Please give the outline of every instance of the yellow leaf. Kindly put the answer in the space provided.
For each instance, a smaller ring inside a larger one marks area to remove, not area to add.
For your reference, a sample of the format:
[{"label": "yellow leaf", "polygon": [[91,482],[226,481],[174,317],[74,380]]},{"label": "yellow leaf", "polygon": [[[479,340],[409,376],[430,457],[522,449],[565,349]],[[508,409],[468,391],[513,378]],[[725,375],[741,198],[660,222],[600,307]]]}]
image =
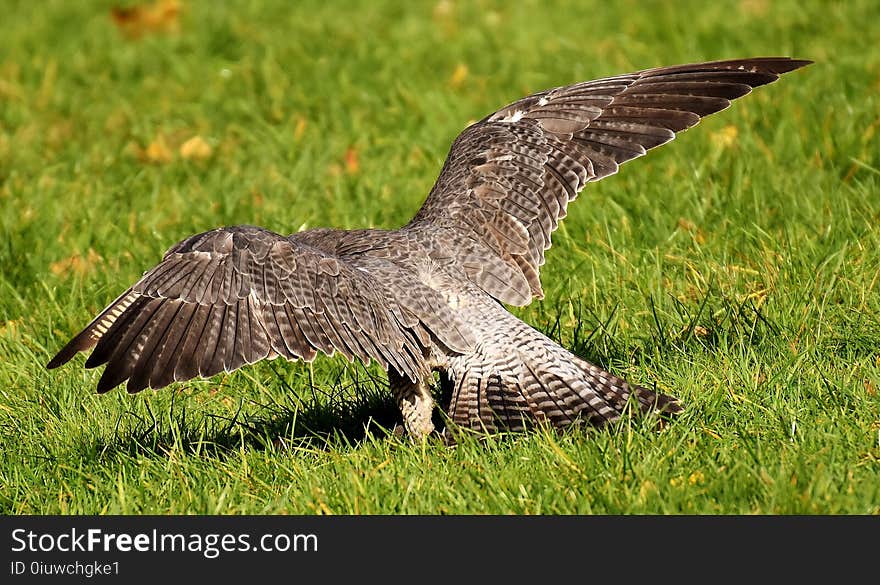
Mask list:
[{"label": "yellow leaf", "polygon": [[50,271],[57,276],[65,275],[71,272],[81,276],[92,270],[95,266],[103,261],[102,257],[90,247],[85,258],[78,253],[68,258],[55,262],[50,265]]},{"label": "yellow leaf", "polygon": [[441,0],[433,7],[433,16],[435,20],[442,20],[448,18],[454,14],[454,3],[449,0]]},{"label": "yellow leaf", "polygon": [[164,136],[160,134],[151,142],[143,152],[143,161],[151,163],[166,163],[171,161],[174,155],[165,142]]},{"label": "yellow leaf", "polygon": [[300,115],[297,119],[295,127],[293,134],[294,139],[299,140],[303,135],[306,129],[307,123],[305,118]]},{"label": "yellow leaf", "polygon": [[181,157],[188,160],[206,160],[212,155],[213,149],[202,137],[197,135],[189,139],[180,146],[179,151]]},{"label": "yellow leaf", "polygon": [[457,66],[451,76],[449,82],[453,88],[457,88],[461,87],[466,80],[469,74],[469,70],[466,64],[461,63],[457,65]]},{"label": "yellow leaf", "polygon": [[711,134],[710,139],[715,146],[721,149],[729,148],[737,144],[738,130],[736,126],[732,125],[728,125],[720,130]]}]

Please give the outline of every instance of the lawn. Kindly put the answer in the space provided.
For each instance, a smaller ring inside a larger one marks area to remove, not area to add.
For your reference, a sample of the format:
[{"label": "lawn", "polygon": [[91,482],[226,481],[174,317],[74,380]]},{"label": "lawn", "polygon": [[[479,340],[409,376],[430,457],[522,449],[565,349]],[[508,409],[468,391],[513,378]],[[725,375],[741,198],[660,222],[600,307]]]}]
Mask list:
[{"label": "lawn", "polygon": [[[880,513],[880,48],[880,4],[873,0],[842,2],[516,2],[182,2],[180,12],[114,10],[114,2],[4,1],[0,36],[0,513],[27,513],[423,513],[564,514],[577,513]],[[231,374],[131,396],[121,389],[100,396],[93,392],[101,371],[83,369],[84,357],[50,373],[43,366],[65,342],[177,241],[215,226],[248,223],[287,233],[313,226],[398,228],[412,216],[431,187],[451,142],[466,124],[527,93],[572,82],[662,65],[756,55],[788,55],[817,61],[744,99],[615,175],[586,189],[555,236],[542,277],[547,298],[515,314],[586,358],[630,379],[681,397],[687,412],[658,432],[650,421],[626,420],[610,429],[465,438],[454,449],[437,442],[415,445],[387,433],[398,417],[382,371],[324,357],[314,364],[264,362]]]}]

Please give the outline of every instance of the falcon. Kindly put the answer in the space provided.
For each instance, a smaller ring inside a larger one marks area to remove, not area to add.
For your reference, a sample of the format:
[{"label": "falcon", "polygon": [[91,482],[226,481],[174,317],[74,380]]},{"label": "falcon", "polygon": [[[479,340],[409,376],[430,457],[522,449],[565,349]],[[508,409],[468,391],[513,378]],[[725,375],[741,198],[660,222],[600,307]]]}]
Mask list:
[{"label": "falcon", "polygon": [[811,62],[784,57],[762,57],[655,68],[542,91],[516,101],[466,128],[455,140],[435,185],[412,220],[397,230],[317,228],[286,236],[253,226],[222,227],[184,239],[167,251],[161,262],[106,307],[46,365],[51,369],[66,363],[79,351],[93,350],[84,364],[88,369],[106,364],[96,388],[101,394],[125,382],[130,393],[234,370],[265,359],[312,360],[319,354],[340,353],[350,361],[376,362],[385,368],[408,435],[417,440],[432,432],[434,372],[450,397],[447,416],[456,426],[489,432],[524,429],[540,422],[562,428],[578,422],[599,425],[614,421],[626,411],[676,414],[683,409],[675,398],[626,381],[577,356],[509,313],[503,305],[523,306],[543,297],[539,275],[553,234],[569,205],[586,185],[616,173],[620,164],[641,156],[756,88]]}]

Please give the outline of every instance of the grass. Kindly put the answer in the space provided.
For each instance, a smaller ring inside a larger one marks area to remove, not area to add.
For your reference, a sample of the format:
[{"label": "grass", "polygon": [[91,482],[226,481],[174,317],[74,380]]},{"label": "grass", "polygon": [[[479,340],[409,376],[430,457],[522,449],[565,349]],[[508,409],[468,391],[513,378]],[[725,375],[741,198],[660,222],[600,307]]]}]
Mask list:
[{"label": "grass", "polygon": [[[749,0],[712,3],[501,2],[437,3],[187,2],[175,26],[133,38],[113,23],[110,1],[21,3],[6,1],[0,32],[0,509],[4,513],[613,513],[879,513],[880,509],[880,78],[880,5],[870,0],[835,3]],[[629,378],[681,397],[688,412],[658,433],[647,422],[627,421],[610,430],[466,438],[454,450],[435,443],[414,446],[386,433],[398,417],[380,371],[328,358],[305,364],[263,363],[229,375],[137,395],[93,393],[100,372],[82,369],[83,357],[52,373],[43,366],[61,345],[178,239],[219,225],[249,223],[288,233],[305,226],[397,227],[410,218],[430,188],[452,139],[467,123],[533,90],[642,68],[707,59],[778,54],[814,59],[817,63],[761,90],[583,193],[556,235],[543,276],[547,299],[515,313],[587,358]]]}]

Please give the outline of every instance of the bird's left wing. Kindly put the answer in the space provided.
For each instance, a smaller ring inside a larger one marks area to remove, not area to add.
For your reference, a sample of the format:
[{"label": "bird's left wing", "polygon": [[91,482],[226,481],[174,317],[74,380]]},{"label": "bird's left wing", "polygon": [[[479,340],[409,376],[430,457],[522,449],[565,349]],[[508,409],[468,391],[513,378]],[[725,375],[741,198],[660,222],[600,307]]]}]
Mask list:
[{"label": "bird's left wing", "polygon": [[389,296],[369,272],[352,266],[343,259],[297,240],[297,235],[285,237],[258,227],[240,226],[213,230],[188,238],[167,251],[163,260],[104,310],[48,363],[48,369],[63,365],[78,352],[94,348],[85,367],[107,364],[97,387],[102,393],[127,380],[130,393],[200,376],[207,377],[273,356],[312,361],[318,350],[329,355],[337,350],[349,358],[374,359],[386,367],[391,367],[415,381],[427,373],[422,351],[430,335],[416,315]]},{"label": "bird's left wing", "polygon": [[726,108],[732,100],[747,94],[754,88],[774,81],[782,74],[807,65],[810,61],[771,57],[690,64],[652,69],[548,90],[521,99],[467,128],[454,142],[438,179],[420,211],[405,229],[433,231],[437,241],[451,241],[471,280],[500,301],[522,306],[543,295],[538,273],[551,237],[567,207],[586,184],[616,173],[619,165],[673,139],[677,133],[695,125],[702,117]]}]

